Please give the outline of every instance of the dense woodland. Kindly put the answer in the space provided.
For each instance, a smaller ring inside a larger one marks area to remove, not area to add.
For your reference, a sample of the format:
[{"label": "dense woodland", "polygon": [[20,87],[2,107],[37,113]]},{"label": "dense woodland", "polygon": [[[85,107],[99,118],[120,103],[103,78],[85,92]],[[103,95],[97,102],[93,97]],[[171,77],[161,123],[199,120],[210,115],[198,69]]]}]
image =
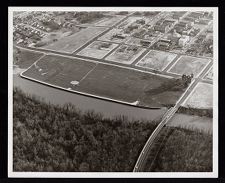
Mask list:
[{"label": "dense woodland", "polygon": [[[172,128],[172,132],[168,138],[165,141],[159,150],[158,155],[154,157],[156,158],[152,166],[148,166],[151,164],[152,158],[149,158],[147,163],[145,167],[145,171],[164,172],[208,172],[212,171],[212,134],[207,134],[202,132],[198,130],[193,131],[185,129],[177,128]],[[171,128],[170,126],[166,128]]]},{"label": "dense woodland", "polygon": [[[73,105],[69,104],[62,106],[51,105],[33,96],[25,95],[20,89],[14,89],[13,94],[13,145],[13,165],[14,171],[110,171],[132,171],[139,154],[149,136],[156,126],[156,122],[136,121],[129,121],[124,117],[118,117],[114,119],[106,119],[100,114],[92,112],[81,112]],[[161,150],[157,159],[154,171],[210,171],[212,167],[212,136],[208,134],[188,130],[184,130],[176,128]]]},{"label": "dense woodland", "polygon": [[137,121],[130,122],[123,117],[118,117],[112,120],[108,119],[104,119],[101,115],[93,112],[88,112],[82,113],[73,106],[69,104],[62,107],[48,104],[34,97],[28,96],[23,93],[18,89],[14,89],[13,96],[13,112],[14,148],[13,153],[14,171],[132,171],[133,168],[140,151],[148,137],[152,132],[155,127],[154,123],[141,122]]}]

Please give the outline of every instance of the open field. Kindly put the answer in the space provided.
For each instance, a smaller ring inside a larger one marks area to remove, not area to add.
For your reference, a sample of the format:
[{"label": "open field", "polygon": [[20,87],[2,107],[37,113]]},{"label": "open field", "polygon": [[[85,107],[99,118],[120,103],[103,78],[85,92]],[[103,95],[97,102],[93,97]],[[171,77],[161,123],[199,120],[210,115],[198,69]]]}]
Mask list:
[{"label": "open field", "polygon": [[72,60],[64,57],[60,57],[49,55],[48,55],[44,57],[29,69],[25,72],[22,74],[28,77],[30,77],[40,81],[59,86],[65,88],[71,88],[75,89],[76,85],[70,83],[73,82],[79,82],[96,64],[88,62],[85,62],[77,60]]},{"label": "open field", "polygon": [[184,107],[199,108],[212,108],[213,106],[213,85],[205,83],[198,83],[196,87],[190,95],[186,101],[183,105]]},{"label": "open field", "polygon": [[47,34],[39,41],[35,44],[35,47],[42,47],[46,46],[50,44],[54,44],[55,40],[59,40],[65,38],[63,37],[67,37],[75,34],[84,29],[86,28],[83,27],[75,27],[72,29],[62,28],[62,29],[55,31],[52,32]]},{"label": "open field", "polygon": [[213,130],[213,119],[208,117],[202,117],[193,115],[181,114],[175,114],[173,118],[168,124],[167,122],[167,126],[178,127],[191,130],[199,130],[203,132],[212,134]]},{"label": "open field", "polygon": [[141,67],[153,69],[161,71],[165,69],[167,65],[173,61],[177,55],[172,53],[159,51],[151,50],[147,55],[136,64],[136,66]]},{"label": "open field", "polygon": [[107,57],[106,56],[106,60],[113,61],[113,62],[117,62],[125,64],[131,64],[147,49],[139,48],[141,47],[132,46],[122,45],[118,48],[111,54]]},{"label": "open field", "polygon": [[181,56],[174,65],[170,68],[168,72],[169,72],[181,75],[184,74],[194,74],[194,77],[198,77],[201,72],[206,66],[210,61],[209,59],[204,58],[200,58],[188,56]]},{"label": "open field", "polygon": [[18,65],[20,69],[21,68],[28,68],[30,66],[44,54],[41,53],[30,51],[25,50],[17,48],[14,47],[13,52],[14,50],[13,55],[13,59],[14,59],[13,61],[14,65]]},{"label": "open field", "polygon": [[109,27],[113,26],[125,17],[123,16],[116,15],[112,16],[108,16],[104,18],[105,19],[98,21],[100,22],[95,23],[95,26],[104,26],[108,27],[109,25]]},{"label": "open field", "polygon": [[41,48],[43,48],[49,50],[51,50],[61,52],[72,53],[77,49],[83,45],[91,39],[95,37],[101,33],[106,29],[102,27],[90,27],[85,29],[84,29],[77,33],[70,36],[65,37],[55,42]]},{"label": "open field", "polygon": [[[156,107],[160,107],[166,104],[174,104],[183,92],[184,91],[169,91],[169,89],[159,90],[157,89],[166,83],[171,82],[171,79],[137,71],[132,69],[127,69],[115,66],[102,64],[97,64],[77,59],[72,59],[56,56],[46,56],[22,74],[23,76],[49,84],[59,87],[83,93],[97,96],[114,100],[118,100],[123,102],[140,104],[140,106]],[[150,91],[154,90],[154,92]]]},{"label": "open field", "polygon": [[82,49],[79,53],[76,54],[78,55],[90,57],[101,59],[102,58],[112,50],[117,47],[118,44],[108,43],[106,42],[96,41],[94,42],[86,47],[87,48]]},{"label": "open field", "polygon": [[213,79],[213,67],[211,67],[204,77],[204,79],[214,80]]}]

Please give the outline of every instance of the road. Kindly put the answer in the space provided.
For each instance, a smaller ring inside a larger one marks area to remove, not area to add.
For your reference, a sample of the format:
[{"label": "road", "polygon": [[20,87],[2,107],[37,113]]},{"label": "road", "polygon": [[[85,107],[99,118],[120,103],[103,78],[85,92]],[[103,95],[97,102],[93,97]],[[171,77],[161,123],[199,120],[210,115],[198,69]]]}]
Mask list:
[{"label": "road", "polygon": [[162,121],[161,121],[153,132],[148,139],[140,154],[133,170],[133,172],[142,172],[144,169],[144,167],[148,157],[148,153],[150,150],[150,148],[157,136],[165,125],[170,121],[179,108],[185,101],[196,86],[203,78],[207,71],[209,70],[213,63],[212,64],[212,60],[204,69],[200,74],[199,77],[194,79],[184,93],[176,103],[174,107],[170,108],[166,114],[163,117]]}]

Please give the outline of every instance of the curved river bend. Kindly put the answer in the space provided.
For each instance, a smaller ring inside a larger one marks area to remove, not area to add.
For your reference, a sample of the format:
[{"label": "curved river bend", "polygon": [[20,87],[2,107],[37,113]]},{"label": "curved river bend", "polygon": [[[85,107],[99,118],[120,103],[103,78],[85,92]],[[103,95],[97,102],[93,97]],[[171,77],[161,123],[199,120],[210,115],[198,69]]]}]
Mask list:
[{"label": "curved river bend", "polygon": [[156,109],[145,109],[121,104],[103,100],[72,93],[64,91],[44,85],[25,79],[21,78],[18,74],[13,74],[13,85],[20,88],[26,93],[35,95],[41,98],[45,101],[50,103],[55,104],[63,105],[67,103],[71,103],[75,105],[75,106],[83,111],[92,110],[96,112],[102,113],[106,117],[111,118],[122,115],[127,116],[131,120],[137,119],[138,120],[142,119],[146,120],[150,120],[150,121],[159,119],[166,111],[166,108]]}]

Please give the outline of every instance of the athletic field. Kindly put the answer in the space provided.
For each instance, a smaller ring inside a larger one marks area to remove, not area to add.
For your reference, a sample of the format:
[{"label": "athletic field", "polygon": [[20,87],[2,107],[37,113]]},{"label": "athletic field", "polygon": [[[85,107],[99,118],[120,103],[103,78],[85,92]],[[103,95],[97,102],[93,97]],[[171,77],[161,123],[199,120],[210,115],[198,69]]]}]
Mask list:
[{"label": "athletic field", "polygon": [[[163,84],[170,81],[170,79],[155,75],[121,67],[90,62],[78,59],[74,59],[52,55],[47,55],[22,74],[23,76],[42,82],[66,89],[80,92],[114,100],[117,100],[128,103],[135,103],[144,106],[155,107],[159,107],[165,104],[174,104],[178,99],[182,93],[177,91],[163,91],[159,90],[159,94],[157,89]],[[150,94],[148,93],[154,90],[154,94]],[[167,98],[169,93],[171,97]]]}]

